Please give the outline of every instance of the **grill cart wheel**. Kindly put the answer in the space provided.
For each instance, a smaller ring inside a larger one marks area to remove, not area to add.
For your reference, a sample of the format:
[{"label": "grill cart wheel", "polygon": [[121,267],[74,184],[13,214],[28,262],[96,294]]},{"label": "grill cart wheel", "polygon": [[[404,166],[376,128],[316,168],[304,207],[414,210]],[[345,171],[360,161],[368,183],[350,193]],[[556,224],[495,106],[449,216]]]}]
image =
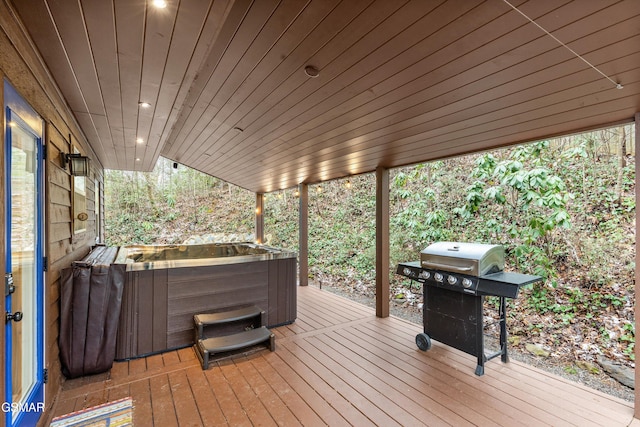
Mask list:
[{"label": "grill cart wheel", "polygon": [[429,350],[431,347],[431,340],[429,336],[425,333],[421,333],[417,335],[415,340],[417,346],[420,350],[425,351]]}]

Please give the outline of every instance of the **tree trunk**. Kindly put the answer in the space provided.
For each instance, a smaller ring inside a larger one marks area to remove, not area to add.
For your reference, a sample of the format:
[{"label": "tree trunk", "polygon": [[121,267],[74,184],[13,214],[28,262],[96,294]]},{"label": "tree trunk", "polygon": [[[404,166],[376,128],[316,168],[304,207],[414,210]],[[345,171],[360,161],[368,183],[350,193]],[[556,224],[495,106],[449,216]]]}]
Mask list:
[{"label": "tree trunk", "polygon": [[[431,165],[430,163],[426,163],[425,167],[426,171],[427,186],[430,190],[432,187],[432,176]],[[430,197],[427,201],[427,208],[430,213],[433,209],[433,202],[431,198]]]},{"label": "tree trunk", "polygon": [[618,166],[616,186],[615,190],[616,198],[620,205],[622,199],[623,187],[622,183],[623,179],[623,171],[626,166],[626,133],[624,125],[621,129],[621,135],[618,144],[619,163]]}]

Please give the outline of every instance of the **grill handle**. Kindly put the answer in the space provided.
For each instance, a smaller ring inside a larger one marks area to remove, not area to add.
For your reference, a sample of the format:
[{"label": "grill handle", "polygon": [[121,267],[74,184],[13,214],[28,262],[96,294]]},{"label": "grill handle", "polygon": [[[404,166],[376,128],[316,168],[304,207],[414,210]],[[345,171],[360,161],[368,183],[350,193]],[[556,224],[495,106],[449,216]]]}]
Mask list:
[{"label": "grill handle", "polygon": [[454,270],[463,273],[472,271],[473,267],[461,267],[447,264],[443,264],[435,263],[427,261],[422,261],[422,266],[430,268],[438,269],[447,271],[451,271]]}]

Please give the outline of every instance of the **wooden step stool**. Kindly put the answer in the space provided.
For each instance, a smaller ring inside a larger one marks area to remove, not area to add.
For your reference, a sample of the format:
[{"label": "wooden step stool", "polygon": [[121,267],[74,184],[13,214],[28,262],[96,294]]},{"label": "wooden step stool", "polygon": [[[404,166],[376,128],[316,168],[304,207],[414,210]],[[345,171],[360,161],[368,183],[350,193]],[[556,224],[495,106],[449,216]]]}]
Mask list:
[{"label": "wooden step stool", "polygon": [[[271,351],[275,351],[275,336],[263,325],[266,317],[265,312],[254,306],[216,313],[198,314],[194,315],[196,346],[196,353],[202,365],[203,370],[207,370],[211,355],[235,351],[263,343],[266,343]],[[249,324],[247,328],[242,328],[245,324]],[[229,333],[235,329],[240,331]]]}]

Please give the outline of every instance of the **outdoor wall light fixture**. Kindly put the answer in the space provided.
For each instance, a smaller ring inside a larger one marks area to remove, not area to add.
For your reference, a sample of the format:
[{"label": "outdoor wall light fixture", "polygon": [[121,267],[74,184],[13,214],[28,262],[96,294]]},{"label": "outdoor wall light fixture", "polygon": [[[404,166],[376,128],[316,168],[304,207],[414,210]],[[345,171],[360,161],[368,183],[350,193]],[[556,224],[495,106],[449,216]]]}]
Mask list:
[{"label": "outdoor wall light fixture", "polygon": [[69,154],[61,153],[61,160],[62,168],[65,169],[68,163],[70,165],[70,169],[71,175],[76,176],[89,176],[89,164],[90,160],[87,156],[83,156],[80,154]]}]

